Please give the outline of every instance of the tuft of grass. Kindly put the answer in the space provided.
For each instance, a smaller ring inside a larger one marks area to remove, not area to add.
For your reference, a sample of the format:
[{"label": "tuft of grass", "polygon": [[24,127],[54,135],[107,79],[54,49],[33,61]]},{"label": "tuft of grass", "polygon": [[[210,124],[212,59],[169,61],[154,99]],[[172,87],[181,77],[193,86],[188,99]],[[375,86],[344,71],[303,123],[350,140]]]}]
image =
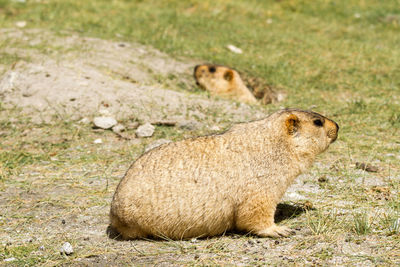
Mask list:
[{"label": "tuft of grass", "polygon": [[309,210],[305,210],[306,219],[306,223],[309,229],[316,235],[326,234],[332,232],[335,227],[336,229],[337,221],[337,214],[335,210],[333,210],[327,213],[324,213],[324,211],[319,209],[313,212]]},{"label": "tuft of grass", "polygon": [[367,212],[358,212],[353,214],[352,227],[352,231],[359,235],[364,235],[370,233],[372,229],[372,225],[371,218]]}]

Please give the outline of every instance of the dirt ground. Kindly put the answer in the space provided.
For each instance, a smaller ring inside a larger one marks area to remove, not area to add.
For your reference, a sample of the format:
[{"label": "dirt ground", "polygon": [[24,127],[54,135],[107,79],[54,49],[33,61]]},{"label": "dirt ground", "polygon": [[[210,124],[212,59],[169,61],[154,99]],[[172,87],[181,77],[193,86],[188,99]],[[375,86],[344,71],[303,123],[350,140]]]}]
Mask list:
[{"label": "dirt ground", "polygon": [[[373,198],[375,222],[381,224],[379,220],[391,212],[383,191],[373,191],[377,187],[387,188],[393,176],[388,169],[377,174],[354,169],[349,162],[337,161],[337,154],[328,154],[318,160],[311,172],[300,176],[287,192],[277,215],[278,220],[296,230],[297,234],[290,238],[267,239],[233,233],[211,239],[183,241],[156,241],[152,240],[120,241],[109,239],[106,234],[110,201],[116,186],[133,160],[141,154],[145,146],[160,138],[179,139],[190,136],[221,131],[233,123],[261,118],[270,112],[269,107],[254,106],[213,98],[197,88],[192,78],[193,66],[202,62],[174,59],[152,48],[136,44],[81,37],[67,32],[57,35],[40,30],[28,30],[2,29],[0,33],[0,43],[7,43],[4,52],[17,58],[13,64],[0,64],[0,96],[2,107],[0,118],[5,127],[1,129],[2,150],[10,155],[18,149],[23,152],[16,162],[22,166],[3,168],[2,172],[10,170],[1,180],[0,203],[1,214],[0,218],[2,251],[0,255],[3,265],[27,265],[117,266],[124,265],[276,265],[330,265],[375,266],[400,264],[400,253],[398,236],[385,234],[383,227],[369,235],[360,236],[350,230],[360,191],[365,189],[372,190],[368,197]],[[126,135],[130,137],[125,139],[111,132],[91,128],[92,117],[104,114],[113,116],[127,128]],[[135,123],[158,122],[173,121],[176,126],[158,126],[153,137],[148,139],[134,137]],[[75,251],[71,256],[60,255],[60,247],[68,240]],[[355,179],[337,175],[338,169],[342,172],[346,171]],[[393,188],[388,196],[395,199],[399,192]],[[337,146],[342,148],[344,143],[338,139]],[[100,138],[101,144],[93,143]]]}]

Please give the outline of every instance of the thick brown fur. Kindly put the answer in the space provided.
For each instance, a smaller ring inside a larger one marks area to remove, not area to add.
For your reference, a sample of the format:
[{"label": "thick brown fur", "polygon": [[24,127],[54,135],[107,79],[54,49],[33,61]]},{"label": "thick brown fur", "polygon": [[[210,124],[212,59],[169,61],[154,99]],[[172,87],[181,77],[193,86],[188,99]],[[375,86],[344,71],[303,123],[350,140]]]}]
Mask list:
[{"label": "thick brown fur", "polygon": [[229,98],[239,101],[249,103],[257,103],[257,99],[264,105],[281,101],[285,98],[285,94],[281,92],[277,92],[273,87],[267,84],[261,79],[244,74],[240,74],[234,69],[224,66],[212,64],[203,64],[201,65],[197,65],[194,70],[194,77],[198,85],[202,88],[208,91],[213,95]]},{"label": "thick brown fur", "polygon": [[228,98],[242,102],[253,104],[258,103],[256,99],[243,82],[238,72],[230,68],[224,66],[209,64],[203,64],[195,67],[194,73],[194,77],[198,85],[202,88],[208,91],[213,95]]},{"label": "thick brown fur", "polygon": [[231,129],[222,134],[188,139],[173,143],[165,144],[142,155],[129,169],[117,188],[112,201],[110,216],[112,228],[119,232],[123,239],[131,239],[151,237],[161,237],[175,239],[183,239],[219,235],[231,230],[245,231],[263,237],[271,237],[288,236],[293,231],[284,226],[277,226],[274,222],[274,214],[278,203],[286,190],[297,176],[308,169],[312,164],[316,156],[326,150],[331,143],[336,140],[339,127],[335,122],[314,112],[293,109],[279,111],[261,120],[234,125]]}]

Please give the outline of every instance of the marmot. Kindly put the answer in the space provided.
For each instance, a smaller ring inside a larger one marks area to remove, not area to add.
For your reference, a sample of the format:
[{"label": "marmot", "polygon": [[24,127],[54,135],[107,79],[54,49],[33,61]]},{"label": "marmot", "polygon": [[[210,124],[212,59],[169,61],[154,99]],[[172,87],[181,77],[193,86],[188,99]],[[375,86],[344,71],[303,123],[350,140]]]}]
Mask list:
[{"label": "marmot", "polygon": [[258,98],[263,105],[282,101],[285,97],[285,94],[281,92],[277,92],[273,87],[265,83],[262,79],[250,76],[246,74],[242,75],[233,69],[225,66],[210,64],[204,64],[202,65],[197,65],[194,70],[194,77],[198,86],[208,91],[213,95],[229,98],[239,101],[249,103],[257,103]]},{"label": "marmot", "polygon": [[123,239],[132,239],[150,237],[160,237],[174,239],[183,239],[218,235],[231,230],[244,231],[263,237],[271,237],[288,236],[293,231],[284,226],[277,226],[274,222],[274,214],[278,203],[286,190],[296,177],[311,166],[315,157],[327,149],[330,144],[336,140],[339,127],[335,122],[317,113],[293,109],[289,109],[276,112],[264,119],[235,125],[225,133],[182,140],[177,142],[162,145],[144,154],[135,161],[120,182],[113,197],[110,215],[111,223],[110,228],[119,232]]},{"label": "marmot", "polygon": [[239,75],[238,72],[230,68],[224,66],[208,64],[204,64],[202,65],[197,65],[194,70],[194,76],[197,85],[215,95],[236,100],[242,102],[253,104],[259,103],[254,96],[245,85]]}]

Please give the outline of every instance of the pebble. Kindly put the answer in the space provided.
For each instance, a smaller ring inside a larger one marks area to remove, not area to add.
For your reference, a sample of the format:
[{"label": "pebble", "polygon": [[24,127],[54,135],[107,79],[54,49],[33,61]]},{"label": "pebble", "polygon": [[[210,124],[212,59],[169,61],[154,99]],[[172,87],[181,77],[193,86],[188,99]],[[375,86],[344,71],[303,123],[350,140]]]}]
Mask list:
[{"label": "pebble", "polygon": [[6,262],[11,262],[17,260],[15,257],[10,257],[12,258],[7,258],[2,261]]},{"label": "pebble", "polygon": [[239,48],[235,46],[230,44],[231,45],[227,45],[227,49],[228,49],[232,52],[234,53],[241,54],[243,53],[242,49]]},{"label": "pebble", "polygon": [[150,137],[154,134],[155,128],[154,126],[149,123],[146,123],[146,124],[139,126],[136,132],[137,137]]},{"label": "pebble", "polygon": [[109,117],[104,116],[100,117],[95,117],[93,121],[94,125],[99,128],[104,129],[109,129],[116,125],[117,125],[117,121],[112,117]]},{"label": "pebble", "polygon": [[125,126],[121,124],[116,124],[116,125],[112,127],[112,131],[116,133],[121,133],[121,132],[125,131]]},{"label": "pebble", "polygon": [[215,125],[209,128],[211,129],[209,130],[214,131],[220,131],[221,130],[219,126]]},{"label": "pebble", "polygon": [[61,254],[70,255],[73,253],[73,249],[71,244],[69,242],[65,242],[61,248],[60,251]]},{"label": "pebble", "polygon": [[20,28],[24,28],[27,24],[27,22],[25,21],[19,21],[15,23],[16,26]]},{"label": "pebble", "polygon": [[94,144],[102,144],[103,142],[101,138],[96,139],[94,140]]},{"label": "pebble", "polygon": [[155,141],[145,147],[145,152],[146,152],[163,144],[170,143],[173,141],[166,139],[159,139]]}]

